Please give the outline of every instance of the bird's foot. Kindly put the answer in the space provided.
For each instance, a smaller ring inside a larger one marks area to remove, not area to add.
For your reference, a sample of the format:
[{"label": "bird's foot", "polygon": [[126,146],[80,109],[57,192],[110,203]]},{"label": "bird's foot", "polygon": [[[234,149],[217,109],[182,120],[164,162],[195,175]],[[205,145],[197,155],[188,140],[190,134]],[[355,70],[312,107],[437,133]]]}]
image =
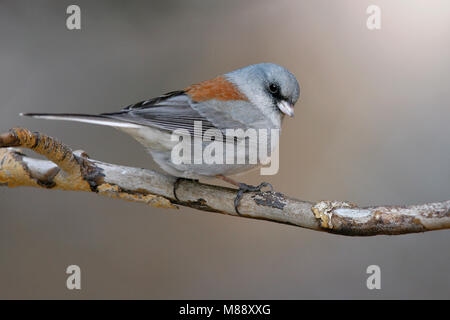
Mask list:
[{"label": "bird's foot", "polygon": [[238,209],[238,207],[242,198],[244,194],[244,193],[251,192],[261,192],[262,188],[269,187],[270,191],[273,191],[273,188],[271,184],[266,182],[263,182],[257,186],[248,185],[244,183],[239,183],[238,188],[239,186],[239,188],[238,192],[234,201],[234,205],[236,213],[239,215],[241,215]]}]

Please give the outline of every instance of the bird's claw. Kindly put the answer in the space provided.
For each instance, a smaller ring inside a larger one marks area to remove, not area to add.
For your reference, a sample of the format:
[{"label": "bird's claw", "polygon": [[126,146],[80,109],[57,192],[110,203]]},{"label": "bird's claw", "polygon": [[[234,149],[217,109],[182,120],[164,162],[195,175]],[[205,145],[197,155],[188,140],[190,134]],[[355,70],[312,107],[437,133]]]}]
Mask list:
[{"label": "bird's claw", "polygon": [[239,188],[238,192],[234,201],[234,205],[236,213],[239,215],[241,215],[238,209],[238,207],[242,198],[244,194],[244,193],[251,192],[261,192],[261,189],[265,187],[269,187],[270,191],[273,191],[273,188],[271,184],[266,182],[262,182],[257,186],[248,185],[244,183],[239,183]]}]

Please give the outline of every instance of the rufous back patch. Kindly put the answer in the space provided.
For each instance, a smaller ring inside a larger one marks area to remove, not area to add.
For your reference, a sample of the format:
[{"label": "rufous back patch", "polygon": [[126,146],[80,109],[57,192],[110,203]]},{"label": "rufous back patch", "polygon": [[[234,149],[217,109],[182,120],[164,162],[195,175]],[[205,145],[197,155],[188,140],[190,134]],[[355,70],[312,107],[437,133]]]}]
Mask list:
[{"label": "rufous back patch", "polygon": [[213,79],[204,81],[190,86],[185,88],[185,92],[195,101],[199,102],[213,99],[218,100],[224,101],[233,100],[241,100],[248,101],[247,97],[243,94],[236,88],[234,84],[225,79],[222,75]]}]

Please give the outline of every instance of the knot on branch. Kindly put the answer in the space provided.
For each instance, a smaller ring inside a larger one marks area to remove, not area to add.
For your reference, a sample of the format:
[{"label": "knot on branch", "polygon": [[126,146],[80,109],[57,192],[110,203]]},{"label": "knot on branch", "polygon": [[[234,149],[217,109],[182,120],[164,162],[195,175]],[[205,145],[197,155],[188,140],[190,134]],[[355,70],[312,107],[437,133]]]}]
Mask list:
[{"label": "knot on branch", "polygon": [[[105,183],[103,170],[90,160],[84,151],[73,152],[69,147],[58,140],[43,134],[22,128],[13,128],[9,132],[0,135],[0,148],[8,148],[0,150],[0,184],[6,185],[10,187],[21,186],[30,186],[79,191],[92,191],[112,197],[133,201],[143,202],[158,207],[173,207],[168,200],[162,197],[143,192],[136,192],[124,190],[116,185]],[[29,149],[45,157],[52,162],[27,158],[23,153],[11,147],[21,147]]]},{"label": "knot on branch", "polygon": [[81,163],[78,161],[70,148],[58,140],[38,132],[31,132],[30,130],[23,128],[13,128],[7,133],[0,135],[0,147],[23,147],[35,151],[35,152],[44,156],[48,159],[56,164],[64,171],[69,174],[75,175],[79,173],[81,168],[80,165],[87,166],[89,165],[86,163]]},{"label": "knot on branch", "polygon": [[[25,162],[19,161],[27,176],[35,181],[39,186],[53,187],[57,184],[56,180],[64,179],[68,183],[72,184],[73,188],[84,191],[88,189],[94,190],[99,183],[101,178],[101,172],[86,158],[75,155],[69,147],[58,140],[38,132],[33,132],[24,128],[13,128],[7,133],[0,135],[0,147],[21,147],[29,149],[44,156],[58,166],[50,168],[45,172],[39,171],[33,172]],[[20,160],[20,155],[16,154],[14,160]],[[10,166],[13,163],[9,162]]]},{"label": "knot on branch", "polygon": [[316,218],[320,220],[321,227],[328,229],[333,229],[333,225],[332,220],[335,209],[342,208],[355,208],[358,206],[355,204],[350,202],[340,201],[322,201],[317,203],[311,208]]}]

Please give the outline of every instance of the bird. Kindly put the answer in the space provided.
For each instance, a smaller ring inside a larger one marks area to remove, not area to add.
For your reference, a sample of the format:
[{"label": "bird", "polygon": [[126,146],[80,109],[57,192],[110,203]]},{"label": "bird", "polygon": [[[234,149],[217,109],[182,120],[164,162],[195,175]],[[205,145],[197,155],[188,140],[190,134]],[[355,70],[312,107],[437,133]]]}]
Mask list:
[{"label": "bird", "polygon": [[[189,86],[181,90],[172,91],[160,96],[129,105],[117,112],[96,114],[56,113],[23,113],[19,115],[44,119],[74,121],[113,127],[130,135],[143,145],[163,171],[177,178],[174,187],[174,195],[177,200],[176,189],[181,179],[219,178],[239,188],[234,203],[236,212],[240,214],[238,207],[245,192],[259,192],[262,188],[269,187],[271,191],[273,186],[263,181],[258,187],[238,182],[228,176],[242,173],[261,166],[263,159],[258,156],[255,163],[227,163],[181,162],[173,160],[173,150],[182,135],[203,136],[209,130],[215,130],[227,137],[227,129],[280,130],[285,116],[294,117],[294,106],[300,97],[300,88],[296,77],[285,67],[272,63],[258,63],[241,68]],[[244,158],[248,161],[249,155],[248,137],[234,136],[232,142],[235,145],[243,139],[247,141]],[[272,139],[271,152],[277,147],[278,140]],[[181,131],[183,132],[174,139],[174,133]],[[201,132],[195,127],[201,123]],[[207,143],[202,140],[202,147]],[[182,152],[189,154],[189,149]],[[216,136],[210,141],[216,141]]]}]

